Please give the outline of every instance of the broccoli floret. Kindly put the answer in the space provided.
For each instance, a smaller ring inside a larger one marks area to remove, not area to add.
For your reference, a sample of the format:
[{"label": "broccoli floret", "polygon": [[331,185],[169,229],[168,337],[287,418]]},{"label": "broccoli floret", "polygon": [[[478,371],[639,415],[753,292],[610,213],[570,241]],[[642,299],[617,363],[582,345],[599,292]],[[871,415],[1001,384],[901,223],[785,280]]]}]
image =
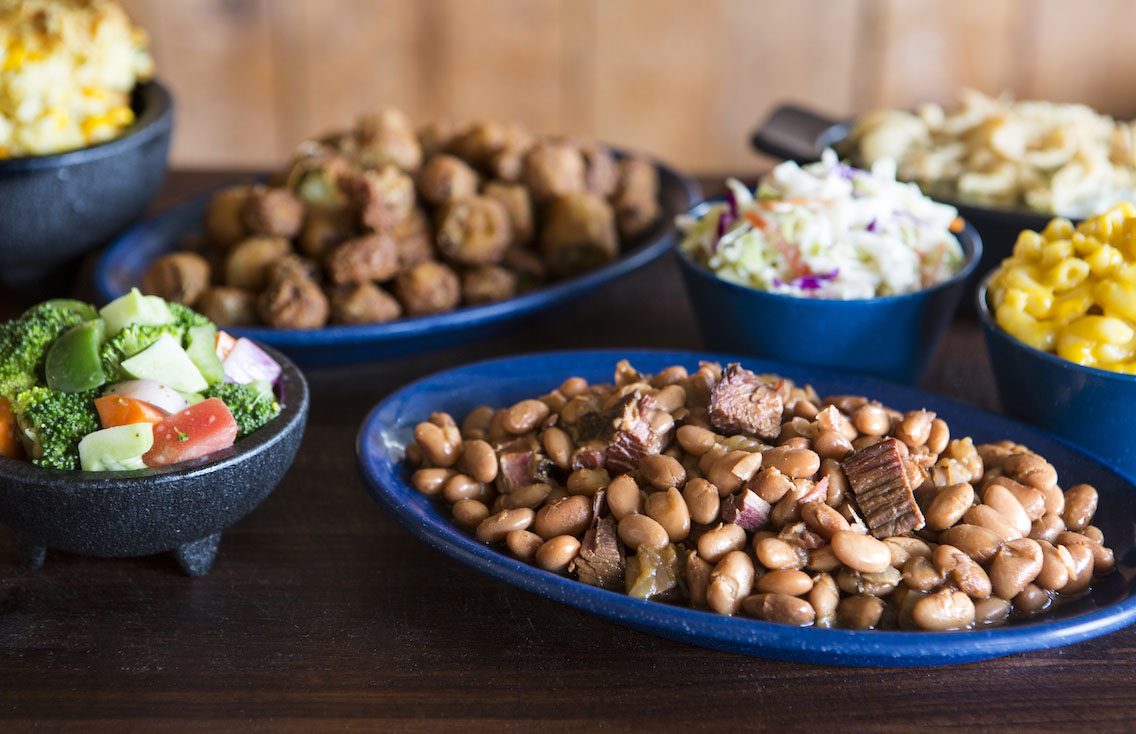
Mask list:
[{"label": "broccoli floret", "polygon": [[43,387],[33,387],[18,394],[12,404],[21,431],[30,447],[28,453],[32,463],[42,467],[66,470],[76,470],[80,468],[78,444],[86,435],[100,429],[101,425],[93,400],[99,394],[95,391],[68,393]]},{"label": "broccoli floret", "polygon": [[241,439],[253,432],[278,415],[281,409],[273,394],[270,386],[262,382],[245,385],[220,382],[212,385],[203,393],[205,398],[218,397],[225,403],[236,420],[238,427],[237,440]]},{"label": "broccoli floret", "polygon": [[56,303],[46,302],[32,308],[16,319],[0,324],[0,395],[10,399],[20,392],[29,388],[42,381],[43,362],[50,344],[65,331],[83,321],[83,316],[75,310]]},{"label": "broccoli floret", "polygon": [[121,362],[137,354],[153,344],[165,333],[184,341],[184,329],[175,323],[160,325],[146,325],[132,324],[124,328],[117,334],[106,341],[99,350],[103,370],[108,382],[129,378],[120,367]]},{"label": "broccoli floret", "polygon": [[174,318],[174,324],[182,329],[183,334],[191,327],[208,325],[212,323],[207,317],[182,304],[171,301],[166,301],[167,305]]}]

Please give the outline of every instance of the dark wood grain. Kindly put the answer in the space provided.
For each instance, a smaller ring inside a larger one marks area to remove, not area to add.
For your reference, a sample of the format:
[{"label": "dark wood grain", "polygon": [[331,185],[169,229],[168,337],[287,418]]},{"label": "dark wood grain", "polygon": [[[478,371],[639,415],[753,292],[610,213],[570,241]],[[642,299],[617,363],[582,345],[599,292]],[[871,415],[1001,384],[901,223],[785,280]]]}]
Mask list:
[{"label": "dark wood grain", "polygon": [[[0,729],[185,731],[216,730],[565,731],[601,727],[615,731],[717,730],[842,731],[907,731],[917,724],[936,730],[1125,731],[1136,723],[1136,631],[1130,629],[1078,645],[968,665],[925,669],[856,669],[785,663],[702,649],[631,631],[493,580],[427,547],[383,514],[367,495],[355,470],[353,438],[371,405],[412,378],[472,360],[513,353],[567,347],[701,347],[674,263],[664,259],[566,309],[492,339],[384,363],[308,371],[314,404],[304,443],[289,476],[255,512],[225,533],[213,573],[197,580],[182,576],[169,555],[105,561],[50,551],[42,571],[22,570],[8,531],[0,530]],[[924,386],[985,407],[997,407],[979,328],[962,319],[951,326]],[[180,173],[170,176],[158,206],[225,180],[225,175]]]}]

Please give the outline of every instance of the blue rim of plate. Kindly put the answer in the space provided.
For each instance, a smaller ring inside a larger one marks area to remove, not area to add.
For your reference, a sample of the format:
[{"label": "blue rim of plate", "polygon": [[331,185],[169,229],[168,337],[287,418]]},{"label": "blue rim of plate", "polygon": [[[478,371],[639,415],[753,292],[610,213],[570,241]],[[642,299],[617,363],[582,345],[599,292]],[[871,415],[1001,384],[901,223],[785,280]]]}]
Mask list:
[{"label": "blue rim of plate", "polygon": [[[643,266],[667,252],[675,235],[673,217],[688,210],[701,199],[700,187],[695,180],[655,160],[660,176],[661,220],[646,236],[626,244],[630,247],[614,262],[578,276],[553,283],[517,297],[490,304],[464,307],[436,315],[401,319],[383,324],[365,325],[333,325],[310,330],[245,327],[227,329],[232,333],[261,341],[284,351],[329,349],[401,343],[428,335],[432,337],[470,330],[533,314],[564,302]],[[201,229],[202,214],[215,189],[173,206],[139,223],[117,238],[100,257],[94,275],[94,286],[98,302],[107,302],[127,292],[126,282],[137,286],[137,277],[154,256],[177,250],[177,238]],[[670,207],[665,199],[669,190],[680,194],[682,199]]]},{"label": "blue rim of plate", "polygon": [[[922,406],[938,411],[948,422],[963,421],[977,441],[1012,438],[1059,459],[1057,464],[1079,461],[1078,469],[1111,480],[1102,491],[1102,508],[1107,495],[1136,495],[1133,479],[1067,441],[996,414],[942,396],[872,378],[783,364],[739,355],[647,350],[607,350],[538,353],[479,362],[437,373],[410,384],[388,396],[367,415],[359,431],[356,446],[358,469],[371,496],[408,531],[438,550],[494,578],[625,626],[700,646],[763,657],[833,665],[905,667],[963,663],[1072,644],[1113,632],[1136,622],[1136,543],[1117,551],[1117,571],[1096,581],[1096,589],[1102,584],[1128,584],[1128,597],[1094,609],[1096,591],[1066,604],[1065,610],[1088,606],[1088,611],[1063,611],[1001,626],[958,632],[874,631],[791,627],[742,617],[723,617],[710,612],[637,599],[595,587],[526,564],[477,541],[448,518],[441,501],[421,495],[408,485],[408,471],[401,464],[401,452],[416,422],[426,419],[427,413],[404,414],[418,402],[433,409],[446,409],[428,401],[454,389],[476,403],[478,380],[527,381],[535,390],[550,390],[572,374],[609,381],[616,361],[625,358],[649,372],[674,363],[694,367],[699,360],[736,361],[758,372],[774,372],[822,387],[821,394],[848,392],[875,397],[902,410]],[[514,399],[536,395],[526,386]],[[607,370],[602,377],[589,377],[602,367]]]}]

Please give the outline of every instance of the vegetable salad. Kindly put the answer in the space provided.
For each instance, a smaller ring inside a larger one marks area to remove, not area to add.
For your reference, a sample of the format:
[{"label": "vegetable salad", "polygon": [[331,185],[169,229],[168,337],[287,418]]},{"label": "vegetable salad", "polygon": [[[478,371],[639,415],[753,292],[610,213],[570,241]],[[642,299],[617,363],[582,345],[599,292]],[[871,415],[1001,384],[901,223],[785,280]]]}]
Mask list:
[{"label": "vegetable salad", "polygon": [[135,470],[168,465],[208,455],[259,429],[281,411],[272,388],[283,370],[253,342],[228,336],[202,315],[186,307],[135,290],[98,310],[77,300],[51,300],[33,307],[16,319],[0,324],[0,456],[24,459],[44,468],[93,471]]},{"label": "vegetable salad", "polygon": [[727,202],[712,204],[701,218],[680,217],[677,224],[684,235],[680,249],[725,280],[766,291],[802,297],[834,299],[865,299],[909,293],[946,281],[962,268],[964,252],[954,233],[962,226],[955,208],[930,200],[915,185],[896,182],[894,162],[880,161],[868,172],[841,163],[834,152],[826,149],[821,161],[801,167],[792,161],[780,164],[769,173],[752,193],[737,180],[729,179]]}]

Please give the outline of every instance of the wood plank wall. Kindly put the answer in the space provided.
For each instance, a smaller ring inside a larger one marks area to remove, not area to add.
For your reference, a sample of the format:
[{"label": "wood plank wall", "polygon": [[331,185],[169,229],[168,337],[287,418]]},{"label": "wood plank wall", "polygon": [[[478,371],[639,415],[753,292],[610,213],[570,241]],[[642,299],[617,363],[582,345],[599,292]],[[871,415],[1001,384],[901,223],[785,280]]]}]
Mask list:
[{"label": "wood plank wall", "polygon": [[161,78],[171,86],[179,103],[173,161],[180,166],[274,166],[308,134],[345,124],[359,111],[384,104],[402,108],[416,120],[493,118],[519,121],[538,131],[578,133],[650,151],[693,172],[758,171],[768,164],[748,149],[749,132],[779,101],[796,100],[833,115],[847,115],[879,105],[906,106],[929,100],[950,104],[960,85],[1025,97],[1082,102],[1119,117],[1136,117],[1136,48],[1130,28],[1136,27],[1135,0],[961,0],[123,0],[134,19],[149,30]]}]

